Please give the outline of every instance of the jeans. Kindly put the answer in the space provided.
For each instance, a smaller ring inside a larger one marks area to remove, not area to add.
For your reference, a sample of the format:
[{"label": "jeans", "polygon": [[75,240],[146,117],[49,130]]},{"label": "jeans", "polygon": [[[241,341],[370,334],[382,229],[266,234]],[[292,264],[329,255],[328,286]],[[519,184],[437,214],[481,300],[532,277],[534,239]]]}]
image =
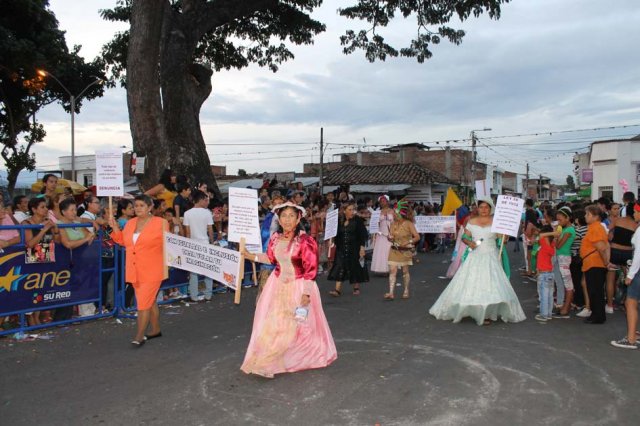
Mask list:
[{"label": "jeans", "polygon": [[552,318],[553,300],[554,278],[553,272],[539,272],[537,280],[539,297],[540,299],[540,316],[547,318]]},{"label": "jeans", "polygon": [[198,299],[198,288],[200,276],[204,278],[205,288],[204,296],[206,300],[211,299],[212,295],[213,285],[213,281],[211,278],[194,273],[190,273],[189,280],[189,292],[190,298],[194,301]]}]

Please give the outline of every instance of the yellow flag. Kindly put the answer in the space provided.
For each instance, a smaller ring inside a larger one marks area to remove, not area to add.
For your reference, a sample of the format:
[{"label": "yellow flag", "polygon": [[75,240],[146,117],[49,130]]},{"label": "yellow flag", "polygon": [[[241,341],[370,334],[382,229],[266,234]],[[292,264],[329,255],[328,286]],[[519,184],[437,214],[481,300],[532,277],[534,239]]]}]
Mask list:
[{"label": "yellow flag", "polygon": [[446,216],[453,214],[455,210],[462,206],[463,204],[462,202],[456,194],[451,187],[449,187],[447,193],[442,209],[441,215]]}]

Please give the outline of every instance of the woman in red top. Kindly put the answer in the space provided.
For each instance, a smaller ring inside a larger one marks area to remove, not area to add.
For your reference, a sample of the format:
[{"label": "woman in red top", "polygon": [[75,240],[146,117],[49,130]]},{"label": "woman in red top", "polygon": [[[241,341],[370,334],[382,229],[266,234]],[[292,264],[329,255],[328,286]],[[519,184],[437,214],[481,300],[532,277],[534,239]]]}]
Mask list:
[{"label": "woman in red top", "polygon": [[[111,236],[114,241],[126,248],[126,282],[131,283],[135,291],[138,311],[138,321],[137,334],[131,343],[137,347],[142,346],[146,340],[162,336],[159,321],[159,311],[156,301],[161,282],[168,277],[168,270],[164,260],[164,237],[163,233],[169,229],[167,221],[159,217],[151,216],[153,201],[148,195],[138,195],[134,201],[135,217],[127,222],[122,231],[114,217],[110,217],[110,225],[113,229]],[[151,324],[151,334],[145,335],[146,329]]]}]

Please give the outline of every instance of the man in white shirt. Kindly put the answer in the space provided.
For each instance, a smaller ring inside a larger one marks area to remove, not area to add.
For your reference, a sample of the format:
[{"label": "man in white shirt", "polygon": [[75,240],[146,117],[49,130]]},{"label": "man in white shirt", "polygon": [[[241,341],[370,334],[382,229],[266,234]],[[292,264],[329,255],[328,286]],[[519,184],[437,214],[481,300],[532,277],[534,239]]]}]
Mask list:
[{"label": "man in white shirt", "polygon": [[19,195],[13,198],[13,204],[14,218],[19,225],[21,223],[25,220],[29,218],[28,209],[28,201],[29,201],[27,197],[23,195]]},{"label": "man in white shirt", "polygon": [[[207,194],[196,189],[191,195],[195,206],[185,212],[183,222],[185,236],[203,243],[211,244],[214,240],[213,227],[213,216],[211,211],[207,208],[209,203],[209,198]],[[190,273],[189,284],[189,293],[191,301],[195,302],[199,301],[198,296],[198,288],[200,275],[195,273]],[[203,277],[205,285],[204,301],[210,301],[213,293],[213,280],[208,277]]]}]

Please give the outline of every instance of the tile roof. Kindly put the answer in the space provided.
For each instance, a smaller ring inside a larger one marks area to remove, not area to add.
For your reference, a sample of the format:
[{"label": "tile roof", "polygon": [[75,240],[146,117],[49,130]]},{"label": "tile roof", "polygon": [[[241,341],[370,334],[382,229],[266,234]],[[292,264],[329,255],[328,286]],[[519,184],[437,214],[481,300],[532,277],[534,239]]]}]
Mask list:
[{"label": "tile roof", "polygon": [[382,165],[368,166],[346,165],[328,173],[323,183],[326,185],[354,184],[389,184],[398,183],[413,184],[450,183],[450,180],[443,175],[437,172],[429,170],[416,164],[404,164]]}]

